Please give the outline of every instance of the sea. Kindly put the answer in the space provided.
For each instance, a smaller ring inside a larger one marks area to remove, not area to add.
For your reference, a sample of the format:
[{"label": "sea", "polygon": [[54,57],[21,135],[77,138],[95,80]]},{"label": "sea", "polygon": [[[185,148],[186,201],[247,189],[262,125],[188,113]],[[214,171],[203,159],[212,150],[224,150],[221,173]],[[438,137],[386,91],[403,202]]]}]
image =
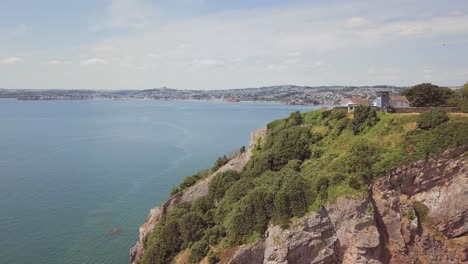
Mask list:
[{"label": "sea", "polygon": [[217,157],[233,153],[243,145],[247,146],[252,131],[275,119],[286,117],[293,111],[309,111],[320,106],[294,106],[275,103],[246,103],[132,100],[42,101],[25,101],[2,99],[0,103],[0,263],[94,264],[103,263],[129,263],[129,249],[137,242],[139,226],[144,222],[149,210],[167,199],[171,189],[185,177],[205,168],[210,168]]}]

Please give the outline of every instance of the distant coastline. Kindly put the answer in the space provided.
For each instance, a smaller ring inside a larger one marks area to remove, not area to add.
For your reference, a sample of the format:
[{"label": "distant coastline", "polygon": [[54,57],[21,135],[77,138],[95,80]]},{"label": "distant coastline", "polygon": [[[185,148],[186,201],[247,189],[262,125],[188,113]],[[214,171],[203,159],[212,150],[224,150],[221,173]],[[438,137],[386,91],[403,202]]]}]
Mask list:
[{"label": "distant coastline", "polygon": [[17,89],[0,89],[0,98],[10,98],[20,100],[112,100],[147,100],[170,101],[209,101],[233,103],[246,102],[271,102],[284,103],[294,105],[337,105],[343,98],[356,97],[363,97],[367,98],[374,95],[376,91],[384,90],[389,91],[393,94],[398,94],[406,88],[386,85],[370,86],[319,86],[313,87],[307,86],[281,85],[256,88],[233,89],[227,90],[180,90],[168,88],[161,88],[145,90],[111,90],[107,91],[101,90],[51,90]]}]

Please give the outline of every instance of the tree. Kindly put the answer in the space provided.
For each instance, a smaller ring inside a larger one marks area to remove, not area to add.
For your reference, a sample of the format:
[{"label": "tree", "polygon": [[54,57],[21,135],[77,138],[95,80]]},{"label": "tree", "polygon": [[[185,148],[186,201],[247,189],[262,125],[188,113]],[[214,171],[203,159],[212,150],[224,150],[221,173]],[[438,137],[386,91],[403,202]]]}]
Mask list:
[{"label": "tree", "polygon": [[205,229],[205,223],[202,216],[198,213],[194,212],[190,212],[185,214],[178,220],[180,236],[184,243],[183,246],[188,246],[189,244],[199,240],[202,236]]},{"label": "tree", "polygon": [[442,87],[437,86],[430,83],[423,83],[412,87],[402,92],[401,94],[407,97],[413,107],[424,107],[447,106],[448,104],[448,99],[454,95],[453,91],[448,88]]},{"label": "tree", "polygon": [[461,91],[463,99],[468,100],[468,82],[466,83],[465,83],[463,87],[462,86]]}]

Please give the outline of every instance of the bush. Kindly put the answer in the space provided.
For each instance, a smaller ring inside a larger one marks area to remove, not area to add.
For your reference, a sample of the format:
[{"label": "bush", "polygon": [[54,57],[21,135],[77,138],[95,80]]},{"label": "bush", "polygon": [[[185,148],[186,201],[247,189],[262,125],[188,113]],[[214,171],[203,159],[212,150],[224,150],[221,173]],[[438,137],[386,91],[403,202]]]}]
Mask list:
[{"label": "bush", "polygon": [[209,185],[208,195],[209,195],[212,200],[218,201],[222,199],[225,193],[234,183],[235,182],[240,179],[240,175],[237,171],[229,170],[228,171],[222,172],[216,175],[211,181]]},{"label": "bush", "polygon": [[208,264],[216,264],[220,261],[219,260],[218,254],[213,251],[209,250],[211,251],[208,252],[207,259]]},{"label": "bush", "polygon": [[329,117],[329,119],[335,120],[339,120],[344,118],[347,117],[347,111],[343,109],[333,109],[330,114]]},{"label": "bush", "polygon": [[285,177],[280,190],[278,191],[274,200],[274,204],[276,213],[276,217],[279,223],[283,226],[287,226],[289,218],[294,216],[299,217],[303,216],[306,212],[309,204],[311,203],[311,199],[310,186],[308,182],[298,174],[292,174]]},{"label": "bush", "polygon": [[196,212],[201,214],[205,214],[206,213],[213,208],[214,208],[213,200],[208,196],[204,196],[197,199],[193,202],[191,207],[191,211]]},{"label": "bush", "polygon": [[205,231],[204,238],[209,244],[214,245],[218,244],[221,240],[226,234],[224,228],[221,226],[216,225],[206,230]]},{"label": "bush", "polygon": [[246,147],[244,146],[242,146],[239,151],[240,151],[241,154],[245,152],[246,151]]},{"label": "bush", "polygon": [[420,129],[429,130],[434,128],[441,124],[446,122],[448,121],[448,117],[446,112],[442,110],[435,109],[421,114],[418,119],[417,124],[417,125]]},{"label": "bush", "polygon": [[289,161],[288,162],[283,169],[290,169],[298,172],[300,171],[300,167],[302,163],[302,161],[295,159],[293,159]]},{"label": "bush", "polygon": [[189,176],[183,179],[179,186],[177,187],[172,188],[171,193],[170,191],[170,196],[172,196],[179,192],[184,190],[196,184],[198,181],[199,180],[209,175],[211,173],[207,170],[202,170],[191,176]]},{"label": "bush", "polygon": [[269,187],[258,187],[251,191],[243,198],[238,202],[229,215],[227,215],[226,224],[226,230],[227,236],[231,244],[243,244],[249,236],[254,232],[262,234],[265,232],[273,211],[273,202],[275,194]]},{"label": "bush", "polygon": [[431,154],[440,152],[447,149],[466,144],[468,144],[468,124],[449,120],[448,122],[441,124],[435,128],[430,130],[413,130],[406,135],[406,148],[408,149],[410,160],[419,160],[427,158]]},{"label": "bush", "polygon": [[226,164],[230,161],[230,158],[225,155],[224,156],[218,157],[211,169],[212,172],[214,172],[218,170],[221,167]]},{"label": "bush", "polygon": [[362,179],[356,176],[353,176],[348,179],[348,185],[352,188],[357,190],[361,189],[364,184],[363,185]]},{"label": "bush", "polygon": [[288,126],[292,126],[301,125],[302,123],[302,117],[299,111],[297,111],[292,113],[291,113],[288,119]]},{"label": "bush", "polygon": [[183,215],[178,221],[178,226],[180,234],[180,237],[184,243],[181,247],[185,247],[192,243],[198,240],[202,237],[204,230],[206,226],[202,215],[198,213],[194,212],[190,212]]},{"label": "bush", "polygon": [[422,223],[428,221],[429,219],[428,217],[429,209],[427,206],[422,203],[418,201],[414,201],[413,203],[413,207],[418,217],[420,223]]},{"label": "bush", "polygon": [[210,248],[209,249],[209,245],[205,240],[201,240],[194,243],[191,248],[191,253],[190,258],[191,256],[191,261],[195,263],[199,263],[207,254]]},{"label": "bush", "polygon": [[354,111],[354,117],[352,121],[352,124],[353,134],[356,135],[360,133],[367,128],[370,127],[374,126],[379,120],[377,116],[376,110],[371,108],[370,106],[358,106]]}]

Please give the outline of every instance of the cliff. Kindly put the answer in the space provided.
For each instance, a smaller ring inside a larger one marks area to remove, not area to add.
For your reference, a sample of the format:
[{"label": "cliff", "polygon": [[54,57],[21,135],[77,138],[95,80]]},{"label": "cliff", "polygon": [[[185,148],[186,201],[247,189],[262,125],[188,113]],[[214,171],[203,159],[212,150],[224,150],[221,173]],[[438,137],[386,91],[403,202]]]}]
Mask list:
[{"label": "cliff", "polygon": [[[293,263],[468,263],[467,237],[468,227],[468,154],[468,144],[444,152],[427,160],[413,163],[393,170],[370,186],[369,196],[361,199],[349,197],[339,197],[336,202],[326,205],[319,210],[294,221],[290,228],[282,229],[278,226],[270,225],[265,234],[265,238],[253,244],[231,250],[229,255],[224,255],[221,263],[241,264],[246,263],[282,264]],[[426,215],[421,215],[419,204],[428,209]]]},{"label": "cliff", "polygon": [[185,190],[178,193],[173,196],[159,207],[156,207],[150,210],[148,216],[143,224],[139,229],[139,240],[134,247],[130,248],[130,263],[136,263],[140,258],[144,251],[144,241],[148,235],[154,228],[162,216],[176,205],[188,202],[192,202],[196,199],[207,195],[209,184],[214,177],[216,175],[222,172],[230,170],[241,171],[245,165],[251,158],[253,150],[257,144],[266,133],[266,127],[262,127],[252,132],[249,146],[244,153],[240,154],[221,167],[215,172],[206,178],[198,182]]},{"label": "cliff", "polygon": [[427,115],[410,115],[379,113],[368,107],[357,109],[352,115],[340,109],[293,113],[287,118],[271,122],[267,127],[253,133],[251,143],[246,152],[235,158],[211,175],[199,180],[195,185],[176,194],[160,207],[152,209],[145,223],[140,229],[140,240],[131,251],[132,263],[246,263],[460,263],[467,262],[467,204],[468,118],[452,115],[431,123],[431,127],[421,126],[427,120]]}]

